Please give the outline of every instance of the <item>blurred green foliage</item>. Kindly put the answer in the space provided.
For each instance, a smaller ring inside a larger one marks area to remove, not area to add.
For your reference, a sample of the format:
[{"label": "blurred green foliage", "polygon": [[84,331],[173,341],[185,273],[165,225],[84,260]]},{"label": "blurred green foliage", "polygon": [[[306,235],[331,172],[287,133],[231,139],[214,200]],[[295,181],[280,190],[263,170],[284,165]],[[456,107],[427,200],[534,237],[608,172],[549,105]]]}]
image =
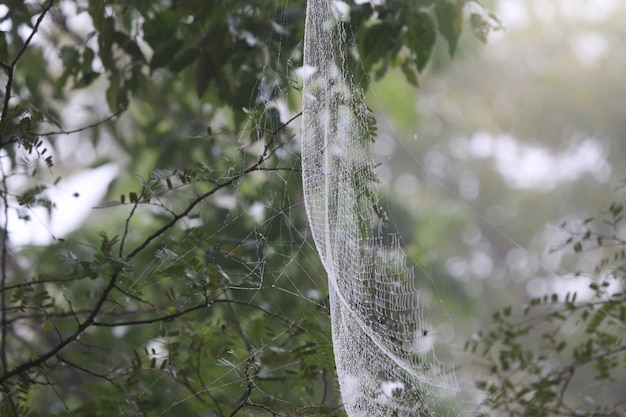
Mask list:
[{"label": "blurred green foliage", "polygon": [[568,251],[579,258],[588,257],[596,260],[598,251],[602,256],[592,270],[575,270],[575,276],[588,278],[588,291],[574,291],[563,294],[554,293],[531,299],[525,307],[508,306],[492,314],[493,322],[489,329],[479,332],[476,338],[466,343],[465,348],[481,358],[482,377],[476,379],[476,386],[486,394],[485,404],[488,416],[495,414],[535,417],[559,415],[576,416],[606,416],[617,417],[624,414],[623,383],[626,376],[626,340],[623,335],[626,317],[626,241],[620,237],[623,221],[623,204],[612,203],[601,218],[590,218],[570,224],[565,221],[561,226],[569,236],[557,251]]}]

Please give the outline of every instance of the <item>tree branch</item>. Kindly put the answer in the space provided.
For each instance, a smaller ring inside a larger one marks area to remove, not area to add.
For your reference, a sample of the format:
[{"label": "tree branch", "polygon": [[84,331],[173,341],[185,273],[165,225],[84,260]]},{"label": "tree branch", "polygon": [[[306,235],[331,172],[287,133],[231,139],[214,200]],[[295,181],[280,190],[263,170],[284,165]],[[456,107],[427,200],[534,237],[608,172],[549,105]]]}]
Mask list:
[{"label": "tree branch", "polygon": [[249,363],[245,371],[246,381],[247,379],[246,391],[242,397],[239,403],[235,409],[231,413],[228,417],[233,417],[246,406],[251,395],[255,388],[255,385],[249,373]]},{"label": "tree branch", "polygon": [[224,303],[237,304],[253,308],[262,312],[266,315],[281,321],[291,326],[295,326],[295,323],[256,304],[236,299],[224,299],[221,298],[217,299],[211,300],[177,312],[148,319],[109,323],[105,322],[94,321],[91,325],[98,327],[113,327],[151,324],[160,322],[169,321],[197,310],[210,307],[215,304]]},{"label": "tree branch", "polygon": [[0,164],[0,175],[2,175],[2,182],[3,190],[0,190],[2,197],[4,221],[3,223],[1,241],[0,240],[1,249],[0,294],[0,307],[1,311],[0,324],[1,328],[0,333],[0,362],[4,373],[8,370],[8,365],[6,352],[7,342],[7,322],[6,297],[7,295],[5,291],[7,278],[8,239],[9,241],[8,228],[9,216],[7,190],[7,180],[4,170],[4,165]]},{"label": "tree branch", "polygon": [[40,136],[65,135],[67,135],[80,132],[96,127],[109,121],[119,116],[124,110],[121,110],[117,112],[110,115],[105,118],[93,123],[74,129],[67,131],[63,129],[57,131],[53,131],[40,133],[35,133],[35,135]]},{"label": "tree branch", "polygon": [[[121,258],[123,255],[123,251],[126,239],[128,235],[130,221],[134,214],[139,204],[139,202],[140,198],[137,198],[137,199],[134,203],[132,208],[131,211],[126,219],[125,224],[124,230],[120,243],[118,255]],[[143,195],[144,189],[142,189],[142,191],[141,195]]]},{"label": "tree branch", "polygon": [[[28,373],[31,369],[39,367],[54,357],[58,357],[91,326],[108,327],[113,327],[129,325],[140,325],[171,320],[188,313],[219,303],[232,303],[239,304],[254,308],[269,316],[280,320],[293,327],[293,322],[258,305],[236,299],[214,299],[193,307],[170,314],[150,319],[111,323],[99,322],[95,319],[100,313],[111,292],[117,287],[117,281],[122,271],[122,267],[118,266],[112,273],[108,283],[95,305],[88,315],[77,327],[73,334],[66,338],[59,341],[57,345],[49,351],[10,370],[5,367],[5,372],[0,377],[0,386],[4,386],[8,380],[16,376]],[[201,202],[218,191],[234,183],[251,172],[261,170],[261,165],[273,156],[277,150],[290,141],[293,137],[286,141],[273,146],[273,140],[277,132],[300,115],[298,114],[274,131],[271,139],[266,145],[261,155],[256,162],[237,174],[217,184],[210,190],[194,199],[181,213],[176,215],[166,224],[150,235],[140,244],[131,251],[124,257],[123,261],[128,261],[144,250],[150,243],[170,229],[179,221],[186,216]],[[47,5],[46,12],[52,6],[52,0]],[[72,312],[72,317],[77,318],[77,312]],[[7,292],[2,291],[4,298]],[[7,238],[5,226],[5,241]],[[38,25],[42,18],[41,15]]]},{"label": "tree branch", "polygon": [[[34,36],[37,32],[44,18],[51,8],[53,6],[54,0],[48,0],[47,4],[45,5],[36,22],[33,29],[29,35],[13,60],[9,65],[3,65],[4,69],[7,74],[7,82],[5,88],[5,94],[2,112],[1,111],[0,119],[4,120],[8,113],[13,81],[14,73],[17,64],[30,44]],[[3,144],[0,141],[0,148]]]},{"label": "tree branch", "polygon": [[115,286],[117,280],[122,271],[120,267],[113,272],[108,284],[104,289],[102,294],[89,315],[78,327],[75,332],[48,352],[18,366],[0,376],[0,386],[13,377],[22,374],[35,367],[38,367],[54,357],[59,355],[81,336],[94,322],[109,294]]},{"label": "tree branch", "polygon": [[[253,164],[239,173],[222,182],[217,183],[215,187],[195,198],[181,213],[176,215],[166,224],[150,235],[139,245],[125,256],[125,260],[130,260],[147,247],[153,241],[162,235],[168,230],[172,228],[176,223],[188,215],[199,203],[220,190],[233,184],[246,175],[254,171],[259,171],[263,163],[273,156],[276,151],[282,147],[285,143],[280,143],[270,151],[270,148],[273,143],[273,139],[277,131],[288,125],[284,123],[280,128],[273,132],[272,140],[269,141],[258,160]],[[287,123],[291,122],[301,114],[299,114],[290,119]]]},{"label": "tree branch", "polygon": [[50,283],[56,283],[54,284],[63,283],[77,281],[89,278],[91,278],[87,276],[80,276],[72,278],[49,278],[24,282],[6,286],[4,288],[0,288],[0,292],[7,291],[19,288],[28,287],[41,284]]}]

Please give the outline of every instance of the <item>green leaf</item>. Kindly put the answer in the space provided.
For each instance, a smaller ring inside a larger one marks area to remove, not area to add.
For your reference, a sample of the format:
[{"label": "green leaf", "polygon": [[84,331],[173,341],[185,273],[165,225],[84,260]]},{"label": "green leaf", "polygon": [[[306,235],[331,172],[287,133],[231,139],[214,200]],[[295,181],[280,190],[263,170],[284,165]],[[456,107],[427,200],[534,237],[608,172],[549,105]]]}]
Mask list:
[{"label": "green leaf", "polygon": [[209,83],[215,76],[215,72],[217,68],[210,53],[205,52],[205,53],[201,55],[197,65],[196,80],[196,93],[199,98],[203,96],[207,88]]},{"label": "green leaf", "polygon": [[464,0],[457,0],[456,2],[442,1],[438,2],[435,8],[437,19],[438,29],[442,36],[447,40],[449,47],[449,52],[451,56],[455,55],[459,37],[461,33],[463,21],[463,10]]},{"label": "green leaf", "polygon": [[481,14],[475,13],[470,14],[470,23],[472,28],[475,35],[481,42],[486,43],[488,39],[488,35],[491,29],[491,26],[488,21],[485,20]]},{"label": "green leaf", "polygon": [[102,25],[98,28],[99,30],[98,41],[100,57],[102,61],[105,68],[109,68],[113,67],[113,37],[115,22],[112,17],[107,17],[102,20]]},{"label": "green leaf", "polygon": [[153,55],[150,62],[150,69],[153,70],[159,68],[168,66],[172,61],[175,53],[183,47],[184,43],[182,40],[175,38],[171,38],[155,47]]},{"label": "green leaf", "polygon": [[401,29],[397,24],[387,21],[371,26],[365,33],[365,36],[363,37],[361,47],[363,62],[366,69],[370,70],[373,65],[382,58],[389,55],[391,51],[390,45],[397,45],[397,39]]},{"label": "green leaf", "polygon": [[412,85],[416,87],[420,86],[419,85],[418,79],[413,68],[407,63],[406,62],[401,65],[402,74],[403,73],[407,81]]},{"label": "green leaf", "polygon": [[199,50],[193,45],[180,50],[172,57],[168,67],[172,72],[179,72],[196,61],[199,54]]},{"label": "green leaf", "polygon": [[94,27],[98,28],[101,26],[104,15],[105,4],[98,2],[89,2],[88,5],[87,10],[93,21]]},{"label": "green leaf", "polygon": [[137,61],[145,61],[145,57],[136,43],[126,34],[122,32],[118,31],[112,31],[112,37],[113,41],[119,45],[127,54]]},{"label": "green leaf", "polygon": [[263,124],[262,129],[269,132],[274,132],[281,126],[280,115],[279,111],[275,108],[272,107],[267,110],[263,112]]},{"label": "green leaf", "polygon": [[156,14],[154,19],[148,20],[143,24],[143,38],[153,49],[160,44],[166,43],[174,38],[177,30],[181,24],[181,21],[189,15],[185,10],[177,9],[171,10],[163,10]]},{"label": "green leaf", "polygon": [[8,44],[6,38],[6,33],[2,32],[0,32],[0,61],[5,62],[9,61],[8,60],[9,56]]},{"label": "green leaf", "polygon": [[37,199],[35,198],[44,191],[45,191],[47,187],[43,185],[39,185],[29,189],[23,193],[18,197],[18,204],[24,206],[30,206],[36,203]]},{"label": "green leaf", "polygon": [[41,325],[42,329],[43,330],[47,332],[53,329],[53,324],[51,320],[49,319],[47,319],[43,321]]},{"label": "green leaf", "polygon": [[621,213],[623,209],[623,205],[622,204],[613,202],[610,206],[609,209],[613,216],[617,216]]},{"label": "green leaf", "polygon": [[408,36],[407,45],[416,55],[415,60],[418,71],[422,72],[429,60],[436,40],[436,26],[430,15],[423,12],[419,12],[414,15],[408,26]]},{"label": "green leaf", "polygon": [[79,69],[79,58],[80,56],[78,52],[74,47],[66,45],[62,47],[58,57],[62,60],[64,70],[59,80],[59,85],[64,85],[70,77],[75,77]]},{"label": "green leaf", "polygon": [[598,328],[602,323],[607,316],[607,312],[603,309],[599,309],[592,315],[590,320],[586,329],[587,334],[592,334],[596,332]]},{"label": "green leaf", "polygon": [[112,112],[118,112],[127,108],[128,106],[128,91],[122,86],[112,80],[112,81],[107,89],[106,94],[107,102]]},{"label": "green leaf", "polygon": [[83,72],[82,76],[78,79],[76,84],[75,87],[78,88],[83,88],[87,87],[95,81],[100,75],[100,73],[94,71],[90,71],[88,72]]}]

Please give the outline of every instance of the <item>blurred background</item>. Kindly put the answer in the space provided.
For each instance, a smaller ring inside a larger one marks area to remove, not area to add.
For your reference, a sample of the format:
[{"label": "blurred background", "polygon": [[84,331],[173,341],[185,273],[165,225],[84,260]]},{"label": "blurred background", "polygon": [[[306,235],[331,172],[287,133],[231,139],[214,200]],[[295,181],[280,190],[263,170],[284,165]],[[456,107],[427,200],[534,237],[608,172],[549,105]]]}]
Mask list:
[{"label": "blurred background", "polygon": [[[373,149],[376,160],[382,163],[378,170],[400,235],[426,249],[422,263],[433,277],[443,273],[446,279],[433,278],[435,286],[448,286],[461,304],[479,312],[477,320],[500,303],[505,304],[549,293],[577,290],[585,292],[590,281],[572,274],[593,264],[594,259],[572,258],[572,248],[556,251],[570,235],[560,226],[565,221],[596,216],[622,197],[622,186],[626,173],[626,139],[623,133],[626,127],[626,34],[622,23],[626,15],[626,4],[618,1],[528,1],[504,0],[494,3],[494,10],[505,30],[492,33],[486,47],[471,37],[463,37],[458,56],[451,60],[441,51],[420,81],[420,89],[408,88],[401,74],[392,72],[375,83],[370,98],[379,116],[380,137]],[[467,323],[474,329],[482,323]]]}]

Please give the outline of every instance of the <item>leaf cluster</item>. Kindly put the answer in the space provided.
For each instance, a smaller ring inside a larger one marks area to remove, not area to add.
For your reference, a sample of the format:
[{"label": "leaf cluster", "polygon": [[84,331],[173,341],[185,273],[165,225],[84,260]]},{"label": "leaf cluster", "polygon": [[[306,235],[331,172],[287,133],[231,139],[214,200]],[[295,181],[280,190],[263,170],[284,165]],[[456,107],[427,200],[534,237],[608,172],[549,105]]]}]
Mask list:
[{"label": "leaf cluster", "polygon": [[[373,7],[369,2],[352,9],[349,19],[350,28],[358,46],[363,67],[366,73],[373,73],[377,79],[382,77],[390,67],[399,67],[408,82],[415,86],[418,86],[418,74],[422,73],[432,59],[438,37],[443,37],[447,43],[449,55],[454,56],[457,50],[460,37],[464,24],[465,9],[471,9],[470,22],[473,31],[480,40],[485,42],[490,31],[501,29],[496,17],[488,12],[476,2],[467,0],[428,0],[422,1],[400,0]],[[364,81],[361,86],[367,86]]]},{"label": "leaf cluster", "polygon": [[[603,256],[590,271],[578,271],[575,276],[587,277],[589,288],[564,294],[554,293],[532,299],[521,311],[509,306],[493,314],[493,323],[489,331],[480,333],[472,340],[467,342],[465,349],[483,357],[484,377],[476,382],[477,387],[486,394],[485,407],[506,415],[533,416],[567,415],[572,416],[619,416],[624,414],[622,391],[626,373],[626,340],[623,333],[626,320],[626,270],[625,243],[621,236],[623,219],[621,203],[612,203],[600,219],[589,218],[570,227],[571,236],[556,250],[564,251],[571,250],[574,256],[580,258],[591,252],[601,252]],[[589,390],[590,379],[601,385],[601,390]],[[560,227],[567,229],[570,225],[563,223]]]}]

